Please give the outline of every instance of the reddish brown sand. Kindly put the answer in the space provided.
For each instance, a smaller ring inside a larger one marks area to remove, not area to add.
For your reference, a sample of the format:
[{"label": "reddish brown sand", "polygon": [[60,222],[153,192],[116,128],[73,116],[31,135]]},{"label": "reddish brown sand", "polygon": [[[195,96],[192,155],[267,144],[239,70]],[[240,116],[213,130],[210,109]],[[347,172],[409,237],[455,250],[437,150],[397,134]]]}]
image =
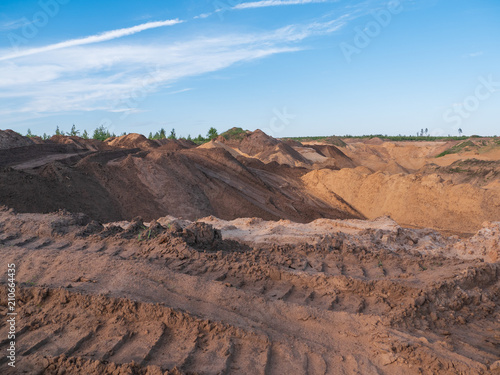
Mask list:
[{"label": "reddish brown sand", "polygon": [[[16,369],[9,368],[5,354],[0,358],[0,374],[451,374],[500,374],[500,220],[496,168],[494,147],[477,155],[476,163],[466,151],[461,156],[447,155],[448,162],[433,157],[444,145],[408,144],[421,161],[406,160],[403,152],[379,140],[370,143],[350,142],[343,149],[329,145],[309,146],[270,139],[258,132],[246,135],[244,141],[219,141],[200,147],[182,141],[151,142],[137,135],[101,142],[64,137],[33,143],[0,131],[0,205],[0,253],[4,267],[0,275],[0,351],[7,353],[7,264],[16,263],[17,305]],[[379,169],[383,148],[389,149],[393,171]],[[445,200],[456,189],[470,189],[470,196],[455,193],[456,207]],[[356,151],[377,155],[378,159],[356,156]],[[375,193],[366,186],[372,186],[380,184]],[[395,194],[405,186],[406,193]]]}]

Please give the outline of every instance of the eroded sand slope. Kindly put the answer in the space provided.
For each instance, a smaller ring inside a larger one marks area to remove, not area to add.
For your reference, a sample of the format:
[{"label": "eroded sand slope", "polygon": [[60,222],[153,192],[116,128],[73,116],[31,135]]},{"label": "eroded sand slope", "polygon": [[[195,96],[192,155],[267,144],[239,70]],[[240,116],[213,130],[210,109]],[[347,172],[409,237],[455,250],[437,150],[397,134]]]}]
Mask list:
[{"label": "eroded sand slope", "polygon": [[443,180],[440,176],[433,174],[429,175],[372,173],[360,167],[355,169],[343,169],[339,171],[323,170],[313,171],[304,176],[303,180],[309,190],[326,201],[338,201],[336,196],[340,196],[366,217],[372,219],[386,215],[390,216],[400,224],[421,227],[428,227],[459,232],[473,232],[480,228],[484,221],[498,220],[500,211],[500,190],[489,190],[469,184],[454,184],[450,181]]}]

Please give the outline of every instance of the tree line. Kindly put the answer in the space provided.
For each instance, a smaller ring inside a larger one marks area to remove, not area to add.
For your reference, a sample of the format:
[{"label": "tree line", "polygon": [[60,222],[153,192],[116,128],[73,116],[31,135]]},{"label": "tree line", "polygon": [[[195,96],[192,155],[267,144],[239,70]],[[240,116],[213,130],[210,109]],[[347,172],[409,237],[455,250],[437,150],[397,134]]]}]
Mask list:
[{"label": "tree line", "polygon": [[[60,130],[59,126],[57,126],[54,135],[49,135],[46,133],[40,136],[32,133],[30,129],[28,129],[26,136],[31,138],[36,137],[46,140],[54,136],[76,136],[85,139],[92,139],[104,141],[109,138],[116,137],[115,132],[111,133],[106,127],[102,125],[95,129],[91,137],[86,129],[82,132],[76,128],[74,124],[69,132],[65,132]],[[193,138],[189,135],[186,137],[177,137],[175,129],[171,130],[168,136],[164,128],[161,129],[153,134],[151,131],[149,134],[148,139],[152,140],[171,139],[171,140],[182,139],[188,140],[198,144],[205,143],[218,137],[218,131],[212,126],[208,131],[206,137],[203,137],[200,133],[197,137]],[[127,135],[124,131],[120,136]]]}]

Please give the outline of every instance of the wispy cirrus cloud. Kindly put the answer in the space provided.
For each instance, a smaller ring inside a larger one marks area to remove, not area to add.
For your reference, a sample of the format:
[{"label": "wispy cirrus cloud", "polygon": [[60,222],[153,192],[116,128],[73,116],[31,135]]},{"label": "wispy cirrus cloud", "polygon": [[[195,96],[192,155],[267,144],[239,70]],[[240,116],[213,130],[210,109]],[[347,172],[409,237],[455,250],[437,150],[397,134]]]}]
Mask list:
[{"label": "wispy cirrus cloud", "polygon": [[8,21],[0,22],[0,31],[4,31],[15,30],[27,25],[31,23],[27,18],[19,18],[21,19],[12,20]]},{"label": "wispy cirrus cloud", "polygon": [[479,51],[471,53],[470,53],[463,56],[465,58],[473,58],[481,56],[484,54],[484,51]]},{"label": "wispy cirrus cloud", "polygon": [[196,37],[174,43],[149,45],[131,44],[112,42],[105,45],[77,45],[64,48],[44,50],[36,55],[28,55],[0,62],[0,114],[8,116],[59,113],[74,111],[93,111],[97,110],[118,113],[136,110],[139,102],[130,102],[130,98],[144,96],[172,86],[187,78],[220,71],[233,65],[249,62],[279,54],[296,52],[308,48],[302,42],[311,37],[329,34],[340,28],[345,22],[341,19],[298,25],[293,25],[265,32],[255,33],[223,35],[212,37]]},{"label": "wispy cirrus cloud", "polygon": [[247,9],[254,8],[273,7],[278,6],[299,5],[315,3],[324,3],[329,1],[327,0],[261,0],[263,1],[247,2],[238,4],[232,8],[235,9]]},{"label": "wispy cirrus cloud", "polygon": [[21,57],[28,56],[51,51],[72,47],[97,43],[111,40],[135,34],[146,30],[178,24],[184,22],[175,18],[174,20],[170,20],[150,22],[127,28],[118,29],[82,38],[69,40],[41,47],[21,50],[16,52],[0,56],[0,61],[10,60]]},{"label": "wispy cirrus cloud", "polygon": [[301,5],[319,3],[324,3],[331,2],[339,0],[264,0],[258,1],[241,3],[231,6],[219,6],[214,12],[204,13],[194,17],[194,19],[203,19],[215,14],[229,10],[238,10],[258,8],[274,7],[278,6]]}]

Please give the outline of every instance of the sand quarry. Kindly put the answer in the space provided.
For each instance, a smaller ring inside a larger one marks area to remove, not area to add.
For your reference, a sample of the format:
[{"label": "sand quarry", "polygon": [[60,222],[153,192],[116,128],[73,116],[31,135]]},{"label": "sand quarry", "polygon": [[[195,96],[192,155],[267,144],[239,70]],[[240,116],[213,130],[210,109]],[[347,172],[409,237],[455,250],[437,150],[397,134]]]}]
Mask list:
[{"label": "sand quarry", "polygon": [[[500,139],[475,137],[466,141],[392,142],[377,139],[328,139],[305,143],[275,139],[258,130],[228,139],[222,137],[200,146],[184,140],[149,140],[135,133],[102,142],[58,135],[48,140],[23,137],[9,130],[0,132],[0,253],[2,260],[0,299],[0,374],[312,374],[500,374]],[[7,264],[16,264],[16,368],[9,367]]]}]

